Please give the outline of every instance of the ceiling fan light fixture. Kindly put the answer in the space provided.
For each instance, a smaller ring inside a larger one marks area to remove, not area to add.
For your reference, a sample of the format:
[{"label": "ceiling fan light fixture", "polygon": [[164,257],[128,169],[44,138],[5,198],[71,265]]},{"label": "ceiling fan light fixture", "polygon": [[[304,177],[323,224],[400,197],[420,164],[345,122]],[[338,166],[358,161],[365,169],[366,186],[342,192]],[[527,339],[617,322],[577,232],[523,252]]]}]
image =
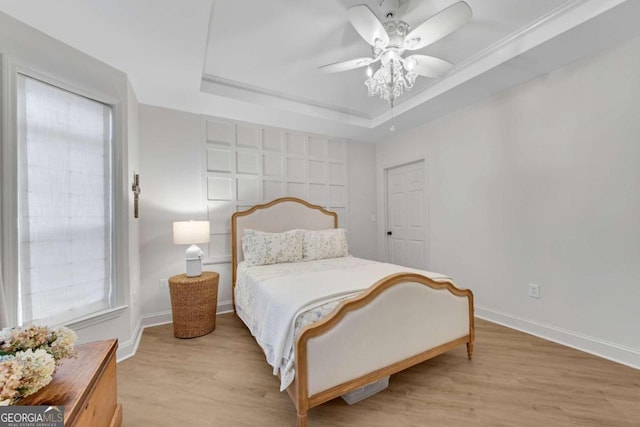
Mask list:
[{"label": "ceiling fan light fixture", "polygon": [[[373,52],[373,57],[344,61],[319,67],[326,72],[337,72],[367,66],[365,85],[370,96],[378,95],[393,107],[394,101],[406,91],[412,88],[418,75],[431,78],[442,78],[453,68],[453,64],[441,59],[419,54],[403,57],[406,50],[418,50],[446,36],[466,23],[472,16],[471,7],[464,1],[459,1],[434,15],[412,30],[406,22],[394,18],[404,0],[380,0],[380,7],[389,11],[387,18],[392,18],[382,23],[367,5],[361,4],[347,9],[347,16],[354,28],[371,47]],[[380,61],[381,65],[375,73],[371,68],[370,64]]]},{"label": "ceiling fan light fixture", "polygon": [[393,59],[386,63],[383,63],[378,70],[369,77],[365,82],[368,89],[369,96],[373,96],[378,95],[392,105],[395,99],[402,95],[406,90],[410,90],[413,86],[416,80],[417,74],[411,70],[406,70],[401,60]]},{"label": "ceiling fan light fixture", "polygon": [[405,70],[409,71],[413,71],[414,70],[416,66],[416,62],[415,59],[411,58],[405,58],[403,62],[403,63]]},{"label": "ceiling fan light fixture", "polygon": [[417,45],[420,41],[420,37],[416,37],[414,38],[408,39],[404,42],[406,50],[407,49],[411,49]]}]

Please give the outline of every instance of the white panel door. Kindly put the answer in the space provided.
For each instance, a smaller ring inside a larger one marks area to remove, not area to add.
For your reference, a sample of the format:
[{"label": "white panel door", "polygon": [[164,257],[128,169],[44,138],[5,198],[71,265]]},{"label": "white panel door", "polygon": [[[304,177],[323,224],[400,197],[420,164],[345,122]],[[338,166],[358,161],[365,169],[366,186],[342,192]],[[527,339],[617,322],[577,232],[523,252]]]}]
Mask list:
[{"label": "white panel door", "polygon": [[414,268],[428,269],[428,242],[425,207],[426,202],[425,167],[424,161],[387,169],[387,228],[388,258],[391,263]]}]

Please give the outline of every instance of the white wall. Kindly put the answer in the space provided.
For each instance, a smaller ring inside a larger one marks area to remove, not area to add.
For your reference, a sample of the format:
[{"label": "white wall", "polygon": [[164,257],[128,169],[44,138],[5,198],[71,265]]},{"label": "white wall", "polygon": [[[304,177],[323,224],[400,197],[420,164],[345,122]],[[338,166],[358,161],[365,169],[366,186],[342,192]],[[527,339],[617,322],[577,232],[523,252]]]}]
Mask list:
[{"label": "white wall", "polygon": [[[476,313],[490,319],[640,367],[639,303],[640,299],[640,97],[640,38],[526,83],[483,102],[392,138],[377,146],[377,164],[379,233],[383,231],[383,167],[425,157],[428,163],[431,270],[450,274],[460,286],[473,289],[476,299]],[[540,284],[540,300],[527,297],[529,283]],[[379,252],[384,257],[384,239],[380,239]]]},{"label": "white wall", "polygon": [[[140,176],[142,191],[140,198],[140,258],[142,310],[145,324],[170,320],[169,289],[160,287],[159,281],[185,271],[185,247],[172,244],[172,222],[178,220],[206,220],[207,213],[202,196],[201,124],[199,115],[144,105],[140,105]],[[206,245],[201,245],[202,249],[206,251]]]},{"label": "white wall", "polygon": [[[139,237],[140,219],[134,217],[134,196],[129,187],[127,192],[129,196],[128,201],[129,267],[129,302],[131,338],[125,343],[120,343],[121,348],[127,347],[126,355],[133,354],[137,348],[141,333],[141,322],[142,316],[140,296],[140,241]],[[127,117],[128,149],[127,155],[128,159],[128,165],[127,170],[129,179],[128,184],[132,186],[134,174],[140,172],[139,157],[139,129],[138,102],[134,91],[128,79],[127,82]],[[125,351],[121,351],[121,355],[125,356]]]},{"label": "white wall", "polygon": [[349,212],[348,235],[350,252],[355,256],[368,259],[378,259],[377,248],[377,240],[376,189],[375,182],[376,178],[375,157],[376,153],[375,146],[367,143],[360,143],[351,141],[347,144],[349,163],[348,171],[349,193],[348,198]]},{"label": "white wall", "polygon": [[[117,177],[117,186],[120,191],[123,209],[115,213],[121,220],[122,228],[116,231],[125,241],[124,249],[116,255],[126,261],[137,262],[136,254],[139,246],[135,224],[130,217],[132,206],[129,197],[130,176],[137,163],[137,101],[125,74],[22,23],[0,12],[0,52],[3,56],[3,84],[6,90],[14,65],[76,89],[113,102],[115,106],[115,125],[116,140],[121,143],[122,155],[117,160],[123,165],[123,175]],[[120,348],[117,356],[122,357],[134,351],[136,334],[135,325],[139,316],[139,310],[136,306],[134,295],[138,292],[139,280],[136,265],[130,270],[128,264],[119,289],[123,292],[118,297],[120,303],[129,306],[111,319],[96,323],[86,322],[71,324],[78,334],[80,342],[118,337]],[[2,192],[5,197],[14,185],[4,181],[7,175],[3,175]],[[7,265],[2,263],[5,289],[16,282],[6,280]],[[13,108],[7,93],[3,93],[3,106],[9,110]],[[10,123],[3,121],[3,139],[10,135]],[[15,199],[9,197],[2,199],[14,203]],[[2,240],[5,244],[9,236],[2,235]]]},{"label": "white wall", "polygon": [[[169,290],[160,286],[160,280],[184,272],[184,246],[173,246],[171,224],[174,220],[208,219],[207,205],[218,202],[206,201],[205,180],[205,150],[203,137],[206,133],[202,116],[153,106],[141,105],[140,110],[141,177],[143,190],[141,197],[141,278],[144,324],[171,321]],[[351,251],[355,256],[375,257],[375,222],[371,222],[371,216],[375,211],[375,146],[366,144],[347,142],[348,171],[347,176],[349,199],[346,209]],[[211,254],[207,245],[201,245],[206,257],[215,264],[205,262],[204,269],[216,271],[221,274],[218,296],[218,310],[230,310],[231,290],[231,274],[228,253],[218,252],[228,246],[216,240],[221,236],[230,240],[223,221],[214,221],[214,225]],[[235,199],[228,203],[243,205]]]}]

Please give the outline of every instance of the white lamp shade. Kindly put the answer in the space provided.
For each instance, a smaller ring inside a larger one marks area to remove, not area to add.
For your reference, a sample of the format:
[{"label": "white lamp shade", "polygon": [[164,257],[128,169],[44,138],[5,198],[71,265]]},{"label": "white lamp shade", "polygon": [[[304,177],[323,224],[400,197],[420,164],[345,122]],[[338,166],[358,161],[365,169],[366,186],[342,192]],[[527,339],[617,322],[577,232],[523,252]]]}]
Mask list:
[{"label": "white lamp shade", "polygon": [[208,243],[210,240],[210,225],[209,221],[177,221],[173,223],[173,243],[177,245],[186,244]]}]

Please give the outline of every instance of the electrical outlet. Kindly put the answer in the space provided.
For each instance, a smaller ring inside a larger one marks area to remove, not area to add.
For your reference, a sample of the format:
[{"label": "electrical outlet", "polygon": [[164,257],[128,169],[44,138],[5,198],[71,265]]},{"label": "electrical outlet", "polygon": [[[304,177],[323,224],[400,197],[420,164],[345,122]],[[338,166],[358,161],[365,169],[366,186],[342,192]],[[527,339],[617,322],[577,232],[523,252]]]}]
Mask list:
[{"label": "electrical outlet", "polygon": [[160,278],[159,283],[160,288],[167,289],[168,289],[169,286],[168,279],[161,279]]},{"label": "electrical outlet", "polygon": [[529,297],[532,298],[539,299],[540,297],[540,286],[537,284],[529,284]]}]

